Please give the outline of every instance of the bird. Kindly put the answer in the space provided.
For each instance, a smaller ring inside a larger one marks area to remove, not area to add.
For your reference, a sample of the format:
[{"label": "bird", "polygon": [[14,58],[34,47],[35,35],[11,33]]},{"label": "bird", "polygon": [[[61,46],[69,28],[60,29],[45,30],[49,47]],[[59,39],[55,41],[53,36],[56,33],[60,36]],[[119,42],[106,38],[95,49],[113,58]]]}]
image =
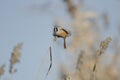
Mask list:
[{"label": "bird", "polygon": [[71,35],[70,31],[66,30],[60,26],[56,25],[55,24],[53,31],[54,41],[56,41],[58,37],[59,38],[63,38],[64,42],[64,49],[66,49],[66,37],[72,36]]}]

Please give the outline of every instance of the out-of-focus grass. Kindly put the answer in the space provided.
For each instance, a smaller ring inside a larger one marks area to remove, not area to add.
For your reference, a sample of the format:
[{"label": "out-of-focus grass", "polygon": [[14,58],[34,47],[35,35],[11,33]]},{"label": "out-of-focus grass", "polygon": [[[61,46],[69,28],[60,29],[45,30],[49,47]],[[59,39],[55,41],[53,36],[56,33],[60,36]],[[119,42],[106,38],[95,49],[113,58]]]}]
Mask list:
[{"label": "out-of-focus grass", "polygon": [[[72,27],[72,37],[69,44],[67,48],[67,50],[70,54],[72,52],[76,56],[77,56],[74,60],[77,62],[73,65],[76,66],[74,70],[67,70],[67,67],[63,65],[60,68],[60,78],[57,80],[119,80],[120,78],[120,69],[118,63],[119,62],[120,62],[119,58],[120,56],[119,54],[120,50],[120,42],[119,37],[113,38],[107,36],[105,40],[101,39],[101,38],[103,31],[101,31],[101,27],[105,29],[107,33],[107,29],[109,29],[110,23],[110,18],[108,14],[109,14],[108,12],[104,12],[103,14],[92,11],[84,10],[85,7],[84,0],[75,0],[79,2],[76,5],[74,0],[63,0],[63,3],[66,8],[65,9],[67,10],[65,10],[69,16],[71,20],[71,22],[70,23],[66,23],[67,25]],[[16,45],[11,56],[10,63],[10,74],[14,72],[15,69],[13,68],[15,64],[19,62],[20,58],[20,50],[22,45],[18,43],[17,47]],[[4,65],[0,66],[0,78],[3,74],[4,76]],[[103,22],[104,27],[99,24],[99,20],[102,20]],[[118,29],[118,33],[120,32],[119,29],[120,31],[119,27],[116,27],[114,28]],[[39,79],[40,73],[38,73],[37,80]],[[45,9],[49,11],[49,7],[45,7]],[[46,58],[43,61],[41,66],[44,66],[43,64]],[[52,64],[52,60],[50,57],[51,62],[50,69]],[[56,18],[55,22],[57,22],[59,20]],[[58,22],[59,24],[62,25],[62,22]],[[105,63],[108,61],[109,61],[109,63]],[[80,4],[81,4],[81,6],[77,5]],[[112,55],[112,59],[111,57],[110,55]],[[39,72],[41,72],[41,69],[40,70]],[[55,49],[51,50],[54,51],[54,50]],[[72,63],[75,61],[71,62]],[[42,10],[44,10],[43,8]],[[43,67],[39,67],[41,68]],[[47,75],[49,75],[48,73]],[[64,19],[63,20],[64,22]],[[103,54],[104,53],[106,54]]]}]

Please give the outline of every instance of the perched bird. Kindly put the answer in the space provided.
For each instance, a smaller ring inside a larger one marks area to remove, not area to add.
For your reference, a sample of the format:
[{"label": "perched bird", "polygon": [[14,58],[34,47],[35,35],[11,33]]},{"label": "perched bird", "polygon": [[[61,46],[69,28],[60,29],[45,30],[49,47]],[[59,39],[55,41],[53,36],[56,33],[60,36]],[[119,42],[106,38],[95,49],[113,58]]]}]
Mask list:
[{"label": "perched bird", "polygon": [[66,48],[66,37],[69,37],[71,35],[70,31],[68,31],[62,28],[61,26],[55,25],[53,32],[54,40],[55,42],[57,38],[63,38],[64,42],[64,48]]}]

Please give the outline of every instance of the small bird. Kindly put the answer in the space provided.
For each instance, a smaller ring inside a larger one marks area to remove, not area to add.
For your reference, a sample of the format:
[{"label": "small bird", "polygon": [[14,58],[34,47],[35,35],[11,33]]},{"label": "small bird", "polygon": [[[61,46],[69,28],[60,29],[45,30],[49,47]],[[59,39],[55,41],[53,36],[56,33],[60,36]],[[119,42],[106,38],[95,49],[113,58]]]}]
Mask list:
[{"label": "small bird", "polygon": [[71,35],[70,31],[68,31],[62,28],[61,26],[55,25],[53,32],[54,40],[55,42],[57,39],[58,38],[63,38],[64,42],[64,48],[66,48],[66,37],[69,37]]}]

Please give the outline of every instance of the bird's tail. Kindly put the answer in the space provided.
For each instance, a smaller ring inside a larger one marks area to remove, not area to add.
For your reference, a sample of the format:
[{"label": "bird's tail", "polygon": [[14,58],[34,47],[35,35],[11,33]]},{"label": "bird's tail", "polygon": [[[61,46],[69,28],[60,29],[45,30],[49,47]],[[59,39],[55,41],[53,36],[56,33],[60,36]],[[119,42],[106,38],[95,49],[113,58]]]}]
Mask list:
[{"label": "bird's tail", "polygon": [[64,49],[66,49],[66,38],[64,38]]}]

